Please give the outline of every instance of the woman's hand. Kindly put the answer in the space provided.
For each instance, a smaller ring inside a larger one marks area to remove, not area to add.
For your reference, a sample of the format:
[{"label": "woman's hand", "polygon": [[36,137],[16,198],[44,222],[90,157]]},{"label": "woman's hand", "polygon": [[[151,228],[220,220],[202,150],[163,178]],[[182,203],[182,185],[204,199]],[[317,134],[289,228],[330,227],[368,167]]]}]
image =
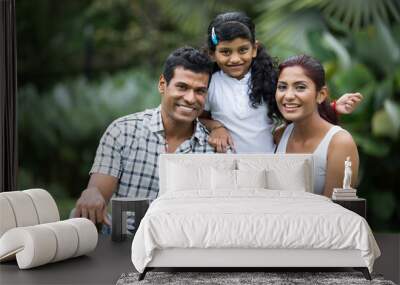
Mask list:
[{"label": "woman's hand", "polygon": [[213,129],[210,134],[208,140],[209,144],[216,148],[217,153],[226,153],[228,148],[230,147],[234,153],[234,147],[233,140],[229,132],[225,127],[221,126],[218,127]]},{"label": "woman's hand", "polygon": [[358,93],[347,93],[343,95],[336,101],[336,112],[339,114],[351,114],[357,107],[361,102],[363,98],[362,94]]}]

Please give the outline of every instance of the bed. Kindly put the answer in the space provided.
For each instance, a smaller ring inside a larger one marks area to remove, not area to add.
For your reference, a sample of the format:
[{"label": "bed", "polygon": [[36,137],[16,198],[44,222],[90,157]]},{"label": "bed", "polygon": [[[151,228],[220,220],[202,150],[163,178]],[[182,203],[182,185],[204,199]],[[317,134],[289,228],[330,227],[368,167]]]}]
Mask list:
[{"label": "bed", "polygon": [[364,218],[334,203],[330,199],[313,193],[313,161],[311,155],[305,154],[258,155],[214,154],[192,154],[184,155],[166,154],[160,156],[159,166],[160,182],[160,190],[158,198],[152,203],[140,224],[132,244],[132,261],[135,267],[141,274],[139,279],[143,279],[148,270],[158,267],[231,267],[241,268],[266,267],[352,267],[361,270],[366,278],[370,279],[374,261],[381,254],[368,224]]}]

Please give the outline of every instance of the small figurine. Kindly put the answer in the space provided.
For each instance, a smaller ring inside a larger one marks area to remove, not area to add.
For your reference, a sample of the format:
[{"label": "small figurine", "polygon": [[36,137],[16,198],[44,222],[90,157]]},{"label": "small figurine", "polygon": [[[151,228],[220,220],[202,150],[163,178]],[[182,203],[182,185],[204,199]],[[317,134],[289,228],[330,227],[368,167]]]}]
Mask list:
[{"label": "small figurine", "polygon": [[344,171],[343,188],[344,189],[352,189],[351,186],[352,169],[351,168],[352,163],[351,162],[350,157],[347,157],[345,163],[344,162],[345,167]]}]

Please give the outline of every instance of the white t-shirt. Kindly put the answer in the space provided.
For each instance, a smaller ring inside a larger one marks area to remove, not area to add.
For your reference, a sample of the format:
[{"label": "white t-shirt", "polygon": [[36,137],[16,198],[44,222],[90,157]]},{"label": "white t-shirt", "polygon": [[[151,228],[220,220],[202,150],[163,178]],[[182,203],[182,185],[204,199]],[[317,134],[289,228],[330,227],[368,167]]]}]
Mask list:
[{"label": "white t-shirt", "polygon": [[274,147],[272,132],[272,123],[267,114],[267,105],[264,103],[256,108],[251,107],[249,95],[249,89],[250,71],[240,80],[231,77],[220,71],[213,74],[208,91],[208,95],[204,110],[211,112],[212,118],[221,122],[229,130],[234,142],[237,153],[273,153]]}]

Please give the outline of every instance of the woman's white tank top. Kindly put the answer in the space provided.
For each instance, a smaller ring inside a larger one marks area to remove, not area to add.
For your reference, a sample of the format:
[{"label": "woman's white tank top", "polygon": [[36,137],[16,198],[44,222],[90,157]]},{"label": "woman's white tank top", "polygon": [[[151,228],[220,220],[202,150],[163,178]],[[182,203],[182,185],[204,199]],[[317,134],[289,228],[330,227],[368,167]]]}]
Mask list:
[{"label": "woman's white tank top", "polygon": [[[332,138],[335,134],[343,129],[338,126],[332,126],[329,130],[325,135],[313,153],[314,165],[314,194],[323,194],[324,190],[326,174],[327,155],[330,142]],[[287,144],[294,127],[293,123],[287,126],[276,149],[276,153],[286,153]]]}]

